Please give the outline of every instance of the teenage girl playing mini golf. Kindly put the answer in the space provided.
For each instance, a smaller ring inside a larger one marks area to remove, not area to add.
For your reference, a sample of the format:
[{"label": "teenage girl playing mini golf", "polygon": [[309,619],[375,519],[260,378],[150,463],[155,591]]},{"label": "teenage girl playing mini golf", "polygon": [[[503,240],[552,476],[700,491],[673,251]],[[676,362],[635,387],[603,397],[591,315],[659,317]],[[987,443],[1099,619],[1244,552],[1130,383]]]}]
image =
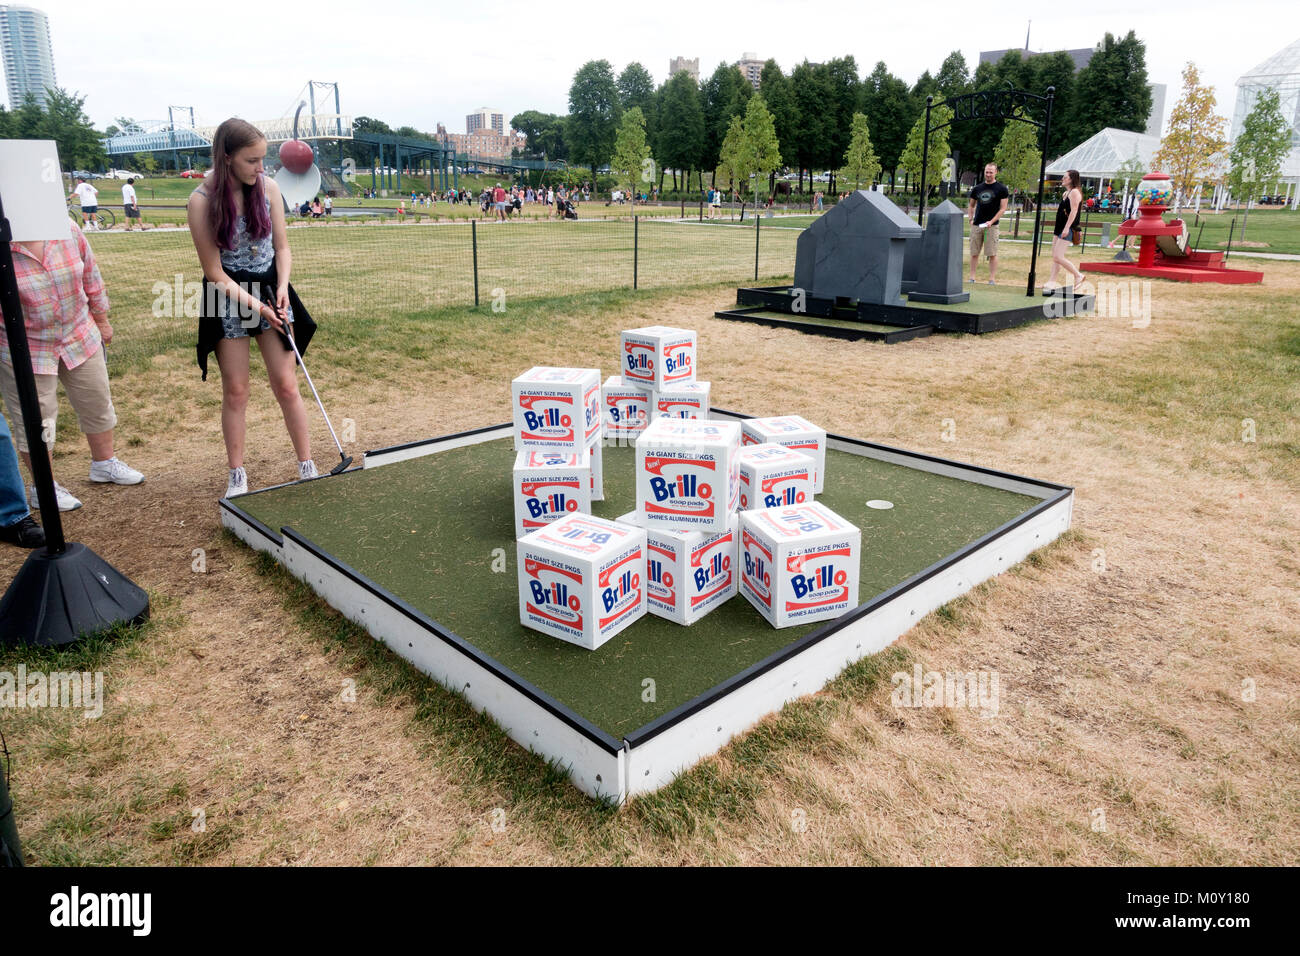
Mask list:
[{"label": "teenage girl playing mini golf", "polygon": [[[246,121],[231,117],[218,127],[212,142],[212,171],[188,201],[188,225],[205,277],[197,359],[206,379],[207,353],[215,350],[222,380],[222,428],[229,468],[227,498],[249,490],[244,458],[250,367],[250,336],[255,336],[267,370],[271,389],[280,407],[297,459],[300,480],[318,476],[311,453],[307,415],[298,387],[294,354],[283,333],[288,320],[300,351],[305,351],[312,327],[289,285],[291,254],[286,235],[283,199],[278,185],[262,172],[268,143],[262,133]],[[269,329],[281,335],[263,335]]]}]

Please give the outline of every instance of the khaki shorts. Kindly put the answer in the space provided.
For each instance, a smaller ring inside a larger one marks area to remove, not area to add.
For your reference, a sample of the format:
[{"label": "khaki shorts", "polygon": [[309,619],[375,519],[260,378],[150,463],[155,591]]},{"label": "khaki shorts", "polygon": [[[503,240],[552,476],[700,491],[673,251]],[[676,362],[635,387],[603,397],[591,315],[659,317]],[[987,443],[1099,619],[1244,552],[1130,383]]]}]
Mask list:
[{"label": "khaki shorts", "polygon": [[970,258],[978,258],[982,250],[989,257],[995,257],[998,253],[998,224],[986,228],[972,229],[970,239]]},{"label": "khaki shorts", "polygon": [[[76,368],[70,369],[60,362],[57,374],[35,374],[37,395],[48,446],[52,448],[55,439],[58,410],[57,386],[62,380],[69,402],[76,413],[81,431],[87,434],[99,434],[115,427],[117,420],[111,397],[104,355],[101,349]],[[21,451],[29,451],[14,372],[11,366],[0,362],[0,388],[10,419],[15,442]]]}]

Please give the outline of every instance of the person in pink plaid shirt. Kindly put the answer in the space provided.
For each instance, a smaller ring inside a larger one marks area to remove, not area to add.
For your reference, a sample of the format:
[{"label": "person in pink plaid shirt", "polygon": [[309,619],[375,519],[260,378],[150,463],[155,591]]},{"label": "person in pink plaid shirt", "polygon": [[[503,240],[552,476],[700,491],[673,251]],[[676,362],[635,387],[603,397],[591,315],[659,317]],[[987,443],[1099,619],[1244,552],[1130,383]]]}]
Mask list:
[{"label": "person in pink plaid shirt", "polygon": [[[81,229],[71,222],[69,239],[11,243],[47,447],[53,444],[58,409],[57,386],[61,381],[92,453],[89,481],[131,485],[144,481],[144,476],[115,457],[113,431],[117,421],[111,397],[103,346],[110,343],[114,332],[108,319],[109,303],[94,256]],[[8,340],[0,327],[0,391],[14,425],[13,432],[24,461],[30,469],[30,457]],[[60,511],[79,509],[82,504],[67,488],[55,481]]]}]

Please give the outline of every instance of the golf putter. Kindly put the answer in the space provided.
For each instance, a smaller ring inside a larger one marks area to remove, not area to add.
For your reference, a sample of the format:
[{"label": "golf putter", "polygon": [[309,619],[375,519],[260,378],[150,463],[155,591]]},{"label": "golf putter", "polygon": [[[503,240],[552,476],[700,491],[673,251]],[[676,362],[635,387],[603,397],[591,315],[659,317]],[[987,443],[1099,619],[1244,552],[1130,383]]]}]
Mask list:
[{"label": "golf putter", "polygon": [[320,409],[340,456],[340,463],[330,470],[329,474],[336,475],[346,470],[353,463],[353,458],[345,455],[343,451],[308,370],[296,345],[292,330],[292,320],[286,316],[282,316],[286,337],[289,341],[299,364],[302,368],[307,381]]}]

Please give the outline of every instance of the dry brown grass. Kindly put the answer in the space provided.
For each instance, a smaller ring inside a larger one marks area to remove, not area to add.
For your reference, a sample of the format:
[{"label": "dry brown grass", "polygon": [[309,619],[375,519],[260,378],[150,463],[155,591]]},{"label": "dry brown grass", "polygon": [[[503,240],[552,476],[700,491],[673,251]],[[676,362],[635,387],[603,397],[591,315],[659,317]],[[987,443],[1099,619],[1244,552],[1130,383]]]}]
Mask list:
[{"label": "dry brown grass", "polygon": [[[715,405],[757,414],[799,410],[829,430],[1075,485],[1075,530],[1065,539],[909,631],[885,669],[997,670],[1001,680],[1001,715],[892,707],[888,674],[874,685],[851,676],[765,722],[760,732],[809,744],[741,742],[700,768],[670,794],[602,814],[560,783],[527,798],[475,777],[459,730],[421,716],[419,694],[392,685],[406,665],[370,660],[322,614],[304,614],[247,550],[220,535],[215,501],[225,478],[213,382],[201,387],[187,356],[168,354],[114,382],[124,456],[150,476],[142,488],[91,487],[81,480],[85,448],[65,434],[56,472],[87,504],[66,518],[70,539],[85,541],[156,595],[161,620],[109,663],[106,716],[88,722],[64,713],[2,715],[15,763],[17,821],[34,861],[261,863],[845,863],[1292,864],[1300,862],[1297,549],[1300,521],[1290,449],[1300,448],[1294,399],[1213,373],[1214,342],[1232,343],[1240,313],[1300,301],[1300,266],[1264,262],[1265,286],[1215,289],[1156,284],[1152,325],[1140,330],[1118,317],[1062,321],[984,337],[941,336],[897,346],[851,344],[711,319],[727,291],[625,299],[617,309],[582,306],[525,317],[530,338],[501,336],[508,317],[488,320],[459,347],[437,350],[430,361],[381,359],[382,377],[335,365],[323,338],[311,366],[333,416],[357,421],[356,450],[506,420],[508,378],[530,362],[610,365],[619,329],[657,321],[700,331],[701,377],[712,380]],[[293,463],[272,402],[263,391],[250,409],[249,469],[256,485],[289,479]],[[328,435],[314,415],[318,461],[330,461]],[[1210,372],[1186,380],[1188,357],[1203,354]],[[1006,255],[1006,282],[1026,267],[1019,249]],[[1241,418],[1258,421],[1257,443],[1239,441]],[[192,807],[206,809],[207,833],[190,832]],[[207,549],[208,573],[191,571],[192,548]],[[13,573],[20,554],[0,553],[0,578]],[[347,678],[358,680],[356,704],[338,699]],[[940,439],[946,418],[956,422],[956,442]],[[493,809],[505,810],[505,831],[491,829]],[[1256,699],[1243,701],[1244,679],[1255,681]]]}]

